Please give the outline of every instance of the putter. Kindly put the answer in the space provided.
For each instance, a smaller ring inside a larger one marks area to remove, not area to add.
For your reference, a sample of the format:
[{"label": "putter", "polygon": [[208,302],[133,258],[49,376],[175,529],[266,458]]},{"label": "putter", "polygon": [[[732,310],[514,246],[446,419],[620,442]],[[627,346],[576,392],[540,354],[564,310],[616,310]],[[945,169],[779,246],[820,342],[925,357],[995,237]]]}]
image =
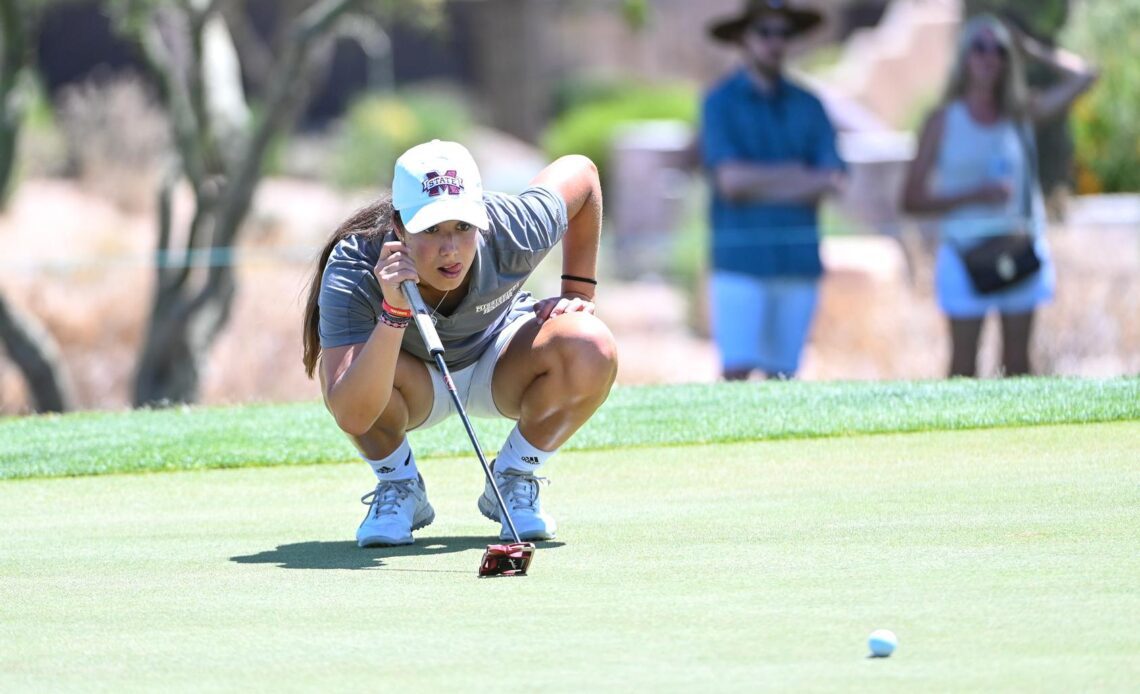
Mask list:
[{"label": "putter", "polygon": [[494,492],[499,508],[507,522],[514,542],[509,544],[491,544],[486,548],[478,572],[478,577],[509,576],[525,576],[535,551],[535,545],[521,540],[488,464],[443,358],[444,349],[427,308],[415,283],[406,279],[401,284],[401,288],[413,310],[413,318],[424,342],[443,378],[445,384],[455,405],[487,480]]}]

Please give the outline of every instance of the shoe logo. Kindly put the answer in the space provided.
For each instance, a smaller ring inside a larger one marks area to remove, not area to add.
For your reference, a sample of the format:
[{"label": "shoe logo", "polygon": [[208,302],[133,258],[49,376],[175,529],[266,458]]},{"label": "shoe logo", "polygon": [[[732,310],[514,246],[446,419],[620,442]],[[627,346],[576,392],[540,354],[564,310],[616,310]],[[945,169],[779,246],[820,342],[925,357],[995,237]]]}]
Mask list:
[{"label": "shoe logo", "polygon": [[[386,466],[382,466],[377,469],[377,474],[390,474],[396,471],[396,467]],[[412,454],[409,452],[403,464],[405,467],[409,465],[411,460]]]},{"label": "shoe logo", "polygon": [[540,462],[538,458],[533,456],[522,456],[521,458],[522,462],[532,465],[539,465]]}]

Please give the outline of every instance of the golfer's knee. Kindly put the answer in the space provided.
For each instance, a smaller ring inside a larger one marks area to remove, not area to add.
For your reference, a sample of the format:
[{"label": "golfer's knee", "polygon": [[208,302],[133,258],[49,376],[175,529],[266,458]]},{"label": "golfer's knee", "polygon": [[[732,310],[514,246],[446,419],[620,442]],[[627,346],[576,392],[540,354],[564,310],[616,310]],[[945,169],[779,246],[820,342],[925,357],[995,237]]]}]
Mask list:
[{"label": "golfer's knee", "polygon": [[609,329],[600,319],[588,314],[576,314],[557,318],[566,321],[553,339],[565,384],[567,396],[589,399],[605,398],[616,377],[617,367],[617,352],[615,340]]},{"label": "golfer's knee", "polygon": [[379,416],[356,409],[335,415],[339,428],[354,439],[377,438],[399,442],[405,434],[408,424],[408,411],[403,399],[395,389]]}]

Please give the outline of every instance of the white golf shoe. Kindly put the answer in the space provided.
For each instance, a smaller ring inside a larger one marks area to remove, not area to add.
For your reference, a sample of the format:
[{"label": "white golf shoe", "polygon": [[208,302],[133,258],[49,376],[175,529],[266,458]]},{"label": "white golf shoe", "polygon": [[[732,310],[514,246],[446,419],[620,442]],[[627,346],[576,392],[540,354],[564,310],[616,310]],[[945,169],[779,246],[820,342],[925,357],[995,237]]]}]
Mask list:
[{"label": "white golf shoe", "polygon": [[414,544],[413,531],[425,527],[433,521],[435,516],[434,510],[427,499],[425,486],[421,478],[380,482],[374,490],[361,498],[361,502],[369,506],[368,512],[357,531],[357,543],[361,547]]},{"label": "white golf shoe", "polygon": [[[549,540],[556,536],[557,525],[554,519],[542,511],[539,497],[540,485],[547,480],[524,471],[508,470],[503,472],[493,471],[494,477],[506,504],[508,510],[522,541]],[[500,519],[501,513],[490,482],[486,482],[484,491],[478,501],[478,508],[485,517],[501,523],[500,540],[513,540],[509,526],[505,519]]]}]

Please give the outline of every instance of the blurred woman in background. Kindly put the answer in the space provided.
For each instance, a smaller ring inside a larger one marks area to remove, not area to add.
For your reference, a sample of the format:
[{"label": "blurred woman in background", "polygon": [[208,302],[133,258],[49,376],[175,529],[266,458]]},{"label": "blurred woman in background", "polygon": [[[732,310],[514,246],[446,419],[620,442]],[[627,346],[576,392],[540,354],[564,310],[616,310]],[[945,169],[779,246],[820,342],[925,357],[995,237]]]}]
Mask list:
[{"label": "blurred woman in background", "polygon": [[[923,125],[916,156],[909,168],[902,205],[908,213],[940,215],[940,241],[936,257],[935,286],[939,306],[948,317],[951,339],[950,376],[974,376],[980,334],[985,315],[994,310],[1000,315],[1002,334],[1002,371],[1006,376],[1030,373],[1029,347],[1036,307],[1054,297],[1055,272],[1044,237],[1046,222],[1043,196],[1037,177],[1033,125],[1063,115],[1074,100],[1092,85],[1097,75],[1077,55],[1041,45],[1029,37],[1014,32],[993,15],[980,15],[970,20],[962,30],[944,98]],[[1026,86],[1022,55],[1028,55],[1057,71],[1060,80],[1048,89],[1033,94]]]}]

